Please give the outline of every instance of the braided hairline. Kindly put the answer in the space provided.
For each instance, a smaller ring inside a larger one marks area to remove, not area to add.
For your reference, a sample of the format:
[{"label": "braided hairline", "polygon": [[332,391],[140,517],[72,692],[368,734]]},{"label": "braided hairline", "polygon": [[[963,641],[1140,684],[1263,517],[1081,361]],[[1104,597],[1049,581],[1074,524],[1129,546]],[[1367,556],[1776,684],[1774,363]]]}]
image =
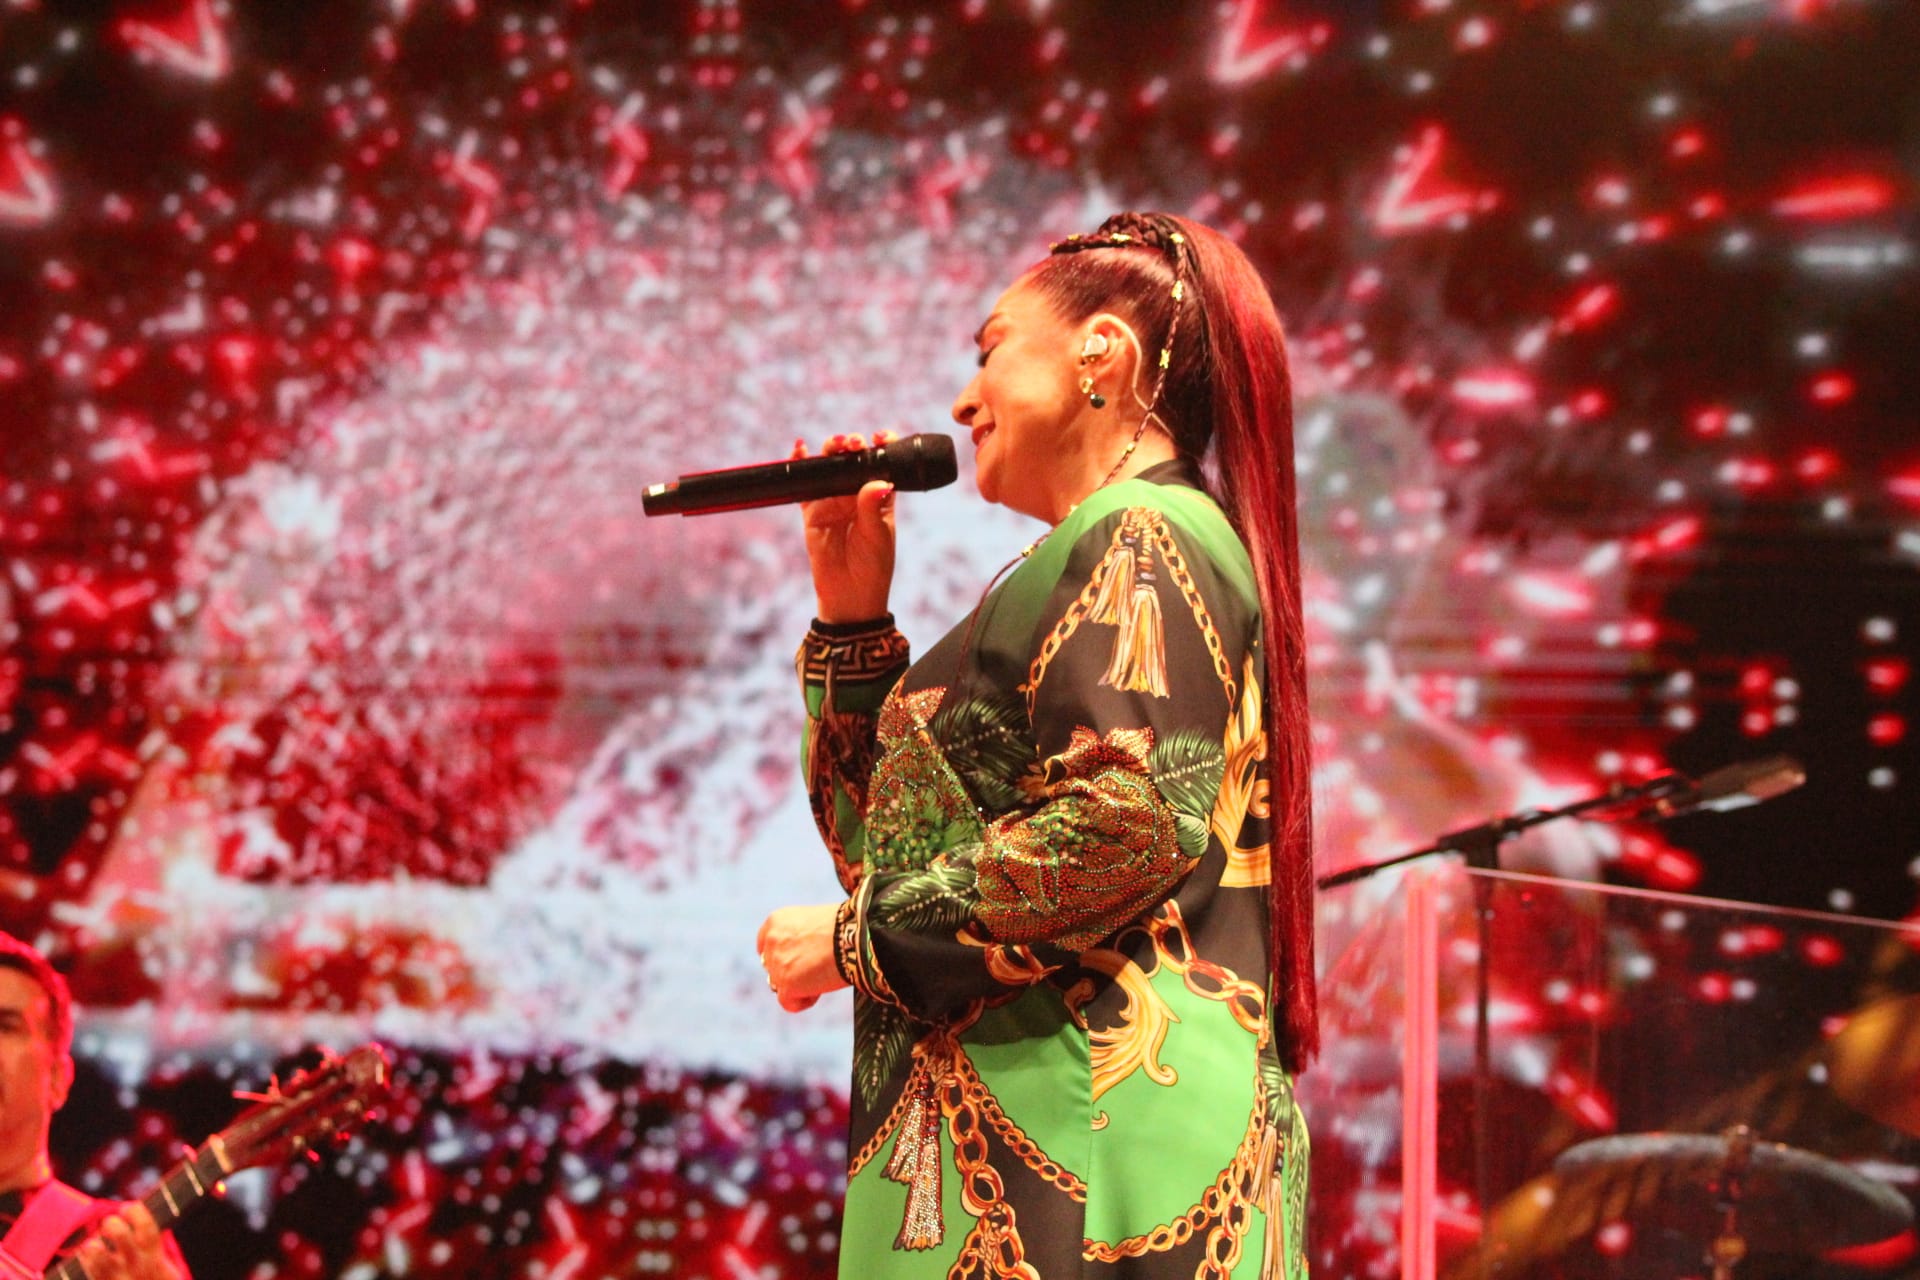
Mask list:
[{"label": "braided hairline", "polygon": [[1052,253],[1069,253],[1096,248],[1123,247],[1142,244],[1168,254],[1177,272],[1181,269],[1180,247],[1186,243],[1186,237],[1171,222],[1158,215],[1124,212],[1109,217],[1092,234],[1074,234],[1049,246]]},{"label": "braided hairline", "polygon": [[1170,374],[1174,341],[1180,326],[1191,268],[1193,252],[1189,241],[1174,222],[1159,215],[1125,212],[1109,216],[1091,235],[1075,234],[1050,246],[1050,255],[1070,254],[1092,249],[1145,247],[1164,254],[1174,275],[1173,306],[1164,343],[1158,361],[1158,369],[1151,397],[1147,402],[1142,424],[1157,420],[1171,438],[1174,432],[1156,411]]}]

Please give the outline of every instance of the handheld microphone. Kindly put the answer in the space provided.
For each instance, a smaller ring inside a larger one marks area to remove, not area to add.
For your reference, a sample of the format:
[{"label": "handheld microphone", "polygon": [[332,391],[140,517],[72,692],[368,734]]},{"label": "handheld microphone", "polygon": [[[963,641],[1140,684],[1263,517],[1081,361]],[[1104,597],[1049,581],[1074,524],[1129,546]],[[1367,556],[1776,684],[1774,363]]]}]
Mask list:
[{"label": "handheld microphone", "polygon": [[678,480],[649,486],[641,496],[646,516],[706,514],[763,507],[856,493],[868,480],[887,480],[898,490],[925,491],[951,484],[958,476],[952,437],[926,432],[862,450],[792,459],[781,462],[682,475]]}]

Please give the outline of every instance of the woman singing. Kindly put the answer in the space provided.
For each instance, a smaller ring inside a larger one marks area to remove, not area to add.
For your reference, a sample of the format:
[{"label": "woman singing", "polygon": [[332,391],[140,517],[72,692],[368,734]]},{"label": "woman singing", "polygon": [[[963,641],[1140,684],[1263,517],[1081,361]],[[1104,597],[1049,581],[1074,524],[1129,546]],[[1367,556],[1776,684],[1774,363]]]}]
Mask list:
[{"label": "woman singing", "polygon": [[805,508],[818,618],[798,653],[810,721],[803,759],[814,810],[848,901],[773,912],[758,939],[771,986],[789,1011],[849,983],[856,991],[850,1170],[840,1271],[844,1277],[1303,1277],[1308,1140],[1291,1085],[1315,1047],[1308,733],[1288,367],[1280,323],[1256,270],[1224,236],[1174,216],[1125,213],[1061,244],[1003,293],[977,334],[980,370],[952,407],[973,438],[980,494],[1052,526],[978,605],[917,662],[887,613],[894,543],[891,490],[882,482]]}]

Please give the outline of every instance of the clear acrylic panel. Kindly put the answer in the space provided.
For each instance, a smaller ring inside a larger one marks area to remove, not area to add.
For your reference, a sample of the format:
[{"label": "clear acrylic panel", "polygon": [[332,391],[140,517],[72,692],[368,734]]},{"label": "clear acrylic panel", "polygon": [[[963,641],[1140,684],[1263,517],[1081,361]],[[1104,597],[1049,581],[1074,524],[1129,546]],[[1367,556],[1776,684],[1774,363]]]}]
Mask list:
[{"label": "clear acrylic panel", "polygon": [[1920,1274],[1911,1222],[1920,1171],[1920,927],[1434,863],[1327,890],[1320,907],[1324,1055],[1300,1086],[1314,1140],[1313,1256],[1316,1276],[1457,1280],[1488,1278],[1713,1276],[1714,1247],[1728,1277],[1805,1277]]}]

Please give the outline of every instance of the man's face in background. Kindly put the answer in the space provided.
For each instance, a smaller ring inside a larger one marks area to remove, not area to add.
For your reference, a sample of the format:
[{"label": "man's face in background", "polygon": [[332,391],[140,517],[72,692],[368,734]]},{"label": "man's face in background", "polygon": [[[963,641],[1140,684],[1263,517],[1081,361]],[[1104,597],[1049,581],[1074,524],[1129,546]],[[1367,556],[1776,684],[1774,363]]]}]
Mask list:
[{"label": "man's face in background", "polygon": [[73,1078],[72,1058],[56,1045],[51,1001],[47,992],[27,973],[11,968],[0,968],[0,1190],[28,1184],[39,1179],[52,1114],[64,1103]]}]

